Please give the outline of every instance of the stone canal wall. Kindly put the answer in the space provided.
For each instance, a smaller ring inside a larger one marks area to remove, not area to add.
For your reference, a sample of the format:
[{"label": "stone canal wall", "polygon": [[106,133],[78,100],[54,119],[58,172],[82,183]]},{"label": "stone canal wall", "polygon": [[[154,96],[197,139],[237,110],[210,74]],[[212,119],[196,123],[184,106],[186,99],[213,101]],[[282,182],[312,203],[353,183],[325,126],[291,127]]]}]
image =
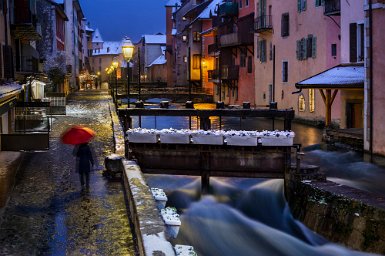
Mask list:
[{"label": "stone canal wall", "polygon": [[385,198],[383,197],[328,181],[329,182],[313,182],[309,183],[299,182],[292,193],[289,202],[293,215],[315,232],[322,235],[333,242],[340,243],[357,250],[385,254]]},{"label": "stone canal wall", "polygon": [[139,166],[135,162],[124,159],[125,150],[124,137],[124,132],[117,116],[114,105],[110,102],[110,110],[112,121],[112,126],[114,134],[114,144],[115,148],[114,153],[122,157],[120,168],[123,173],[124,188],[126,193],[128,203],[130,219],[133,225],[136,238],[136,244],[138,253],[142,256],[146,255],[150,256],[155,255],[176,255],[170,242],[167,241],[165,232],[166,228],[157,208],[150,189],[147,185]]},{"label": "stone canal wall", "polygon": [[[6,205],[8,198],[9,193],[11,190],[15,182],[15,177],[21,161],[23,154],[19,152],[10,152],[0,152],[0,206],[0,210]],[[1,217],[1,211],[0,214]]]}]

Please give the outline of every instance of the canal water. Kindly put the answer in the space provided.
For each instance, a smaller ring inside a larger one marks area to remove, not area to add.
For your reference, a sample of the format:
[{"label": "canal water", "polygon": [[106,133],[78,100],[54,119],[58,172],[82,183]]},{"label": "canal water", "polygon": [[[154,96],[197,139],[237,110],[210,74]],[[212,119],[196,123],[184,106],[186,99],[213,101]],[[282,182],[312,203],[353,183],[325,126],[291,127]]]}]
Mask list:
[{"label": "canal water", "polygon": [[[176,238],[172,239],[172,243],[193,245],[198,255],[296,255],[366,255],[365,253],[354,251],[339,245],[331,243],[324,238],[310,230],[300,222],[294,219],[283,194],[283,180],[246,179],[238,178],[211,178],[211,193],[207,196],[200,197],[200,177],[157,175],[146,175],[147,182],[152,187],[164,188],[170,201],[166,205],[176,207],[181,214],[182,225]],[[307,160],[321,164],[328,170],[326,174],[336,181],[340,181],[354,183],[356,187],[362,186],[362,179],[355,180],[353,176],[362,177],[364,167],[369,167],[360,160],[358,156],[351,152],[341,153],[318,150],[322,135],[322,130],[304,125],[293,123],[292,128],[296,134],[295,143],[301,143],[309,156]],[[256,130],[273,129],[273,121],[264,119],[216,118],[212,118],[212,129]],[[181,117],[141,117],[142,128],[154,128],[158,129],[169,128],[188,128],[190,119]],[[283,123],[278,120],[274,120],[274,129],[283,129]],[[191,118],[192,129],[197,129],[198,120]],[[213,105],[199,105],[195,107],[213,108]],[[138,127],[139,119],[134,118],[134,127]],[[341,168],[348,163],[352,165],[347,168]]]}]

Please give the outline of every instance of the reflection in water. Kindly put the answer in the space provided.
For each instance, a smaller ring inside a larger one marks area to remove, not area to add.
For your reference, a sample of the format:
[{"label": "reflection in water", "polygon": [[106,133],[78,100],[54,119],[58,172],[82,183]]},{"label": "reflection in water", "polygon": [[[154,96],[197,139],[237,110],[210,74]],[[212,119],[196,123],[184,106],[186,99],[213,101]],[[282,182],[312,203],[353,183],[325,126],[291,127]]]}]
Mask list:
[{"label": "reflection in water", "polygon": [[296,255],[365,255],[365,253],[356,252],[335,244],[330,243],[307,228],[301,223],[293,218],[283,195],[283,180],[236,179],[232,178],[211,179],[213,194],[198,200],[197,194],[200,186],[198,178],[185,177],[181,176],[148,175],[147,180],[150,186],[164,188],[170,199],[168,204],[175,207],[182,212],[181,218],[182,222],[181,228],[177,238],[172,241],[173,243],[193,245],[199,255]]}]

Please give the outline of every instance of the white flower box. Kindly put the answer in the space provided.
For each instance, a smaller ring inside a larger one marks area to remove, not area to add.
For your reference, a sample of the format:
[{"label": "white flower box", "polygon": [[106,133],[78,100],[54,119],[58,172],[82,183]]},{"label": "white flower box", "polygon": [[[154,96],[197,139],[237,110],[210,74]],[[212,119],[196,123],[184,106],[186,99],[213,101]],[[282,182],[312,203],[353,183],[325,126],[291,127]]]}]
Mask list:
[{"label": "white flower box", "polygon": [[197,254],[194,250],[193,246],[185,245],[176,244],[174,247],[175,252],[177,256],[197,256]]},{"label": "white flower box", "polygon": [[262,146],[292,146],[293,144],[293,139],[295,135],[294,132],[290,131],[273,131],[267,132],[265,131],[260,134],[262,134],[261,139]]},{"label": "white flower box", "polygon": [[161,143],[170,144],[189,144],[190,142],[190,135],[188,134],[172,133],[160,133],[160,141]]},{"label": "white flower box", "polygon": [[257,146],[258,142],[258,137],[256,133],[255,132],[239,131],[230,131],[225,133],[225,141],[227,145],[238,146]]},{"label": "white flower box", "polygon": [[166,231],[169,237],[176,238],[180,228],[181,224],[180,217],[179,219],[179,214],[177,214],[176,209],[172,207],[166,207],[165,209],[161,209],[161,214],[162,218],[166,225]]},{"label": "white flower box", "polygon": [[222,133],[218,131],[195,131],[191,133],[191,140],[193,144],[213,145],[223,145],[224,141],[224,137]]},{"label": "white flower box", "polygon": [[163,189],[157,188],[151,188],[151,191],[156,203],[158,209],[162,209],[164,208],[166,204],[168,199]]},{"label": "white flower box", "polygon": [[158,135],[156,130],[146,129],[137,128],[135,129],[131,129],[127,131],[127,138],[130,144],[131,143],[157,143],[158,141]]}]

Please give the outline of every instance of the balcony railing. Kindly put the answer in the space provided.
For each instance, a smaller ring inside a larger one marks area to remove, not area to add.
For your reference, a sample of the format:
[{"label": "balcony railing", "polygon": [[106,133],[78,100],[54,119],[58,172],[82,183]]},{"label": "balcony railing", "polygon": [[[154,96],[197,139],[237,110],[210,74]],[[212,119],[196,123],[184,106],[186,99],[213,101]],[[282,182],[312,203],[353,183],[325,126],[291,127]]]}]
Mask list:
[{"label": "balcony railing", "polygon": [[238,3],[232,2],[225,2],[221,4],[220,3],[218,10],[218,16],[223,17],[229,17],[238,16]]},{"label": "balcony railing", "polygon": [[222,35],[220,38],[221,47],[225,47],[241,45],[252,45],[254,42],[254,34],[251,32],[241,33],[241,31],[238,32]]},{"label": "balcony railing", "polygon": [[35,73],[39,72],[38,65],[39,61],[38,59],[31,56],[22,56],[17,58],[16,59],[16,70],[17,72],[30,73]]},{"label": "balcony railing", "polygon": [[260,33],[266,31],[272,31],[273,27],[272,22],[272,16],[270,15],[264,15],[257,17],[255,20],[255,32]]},{"label": "balcony railing", "polygon": [[212,44],[208,45],[208,52],[209,54],[213,54],[219,50],[219,47],[217,43]]},{"label": "balcony railing", "polygon": [[219,78],[219,74],[218,70],[208,70],[208,80],[217,80]]},{"label": "balcony railing", "polygon": [[336,15],[340,15],[341,8],[340,4],[340,0],[325,0],[325,6],[324,15],[329,16]]},{"label": "balcony railing", "polygon": [[237,65],[223,65],[222,68],[221,79],[224,80],[238,80],[239,78],[239,66]]}]

